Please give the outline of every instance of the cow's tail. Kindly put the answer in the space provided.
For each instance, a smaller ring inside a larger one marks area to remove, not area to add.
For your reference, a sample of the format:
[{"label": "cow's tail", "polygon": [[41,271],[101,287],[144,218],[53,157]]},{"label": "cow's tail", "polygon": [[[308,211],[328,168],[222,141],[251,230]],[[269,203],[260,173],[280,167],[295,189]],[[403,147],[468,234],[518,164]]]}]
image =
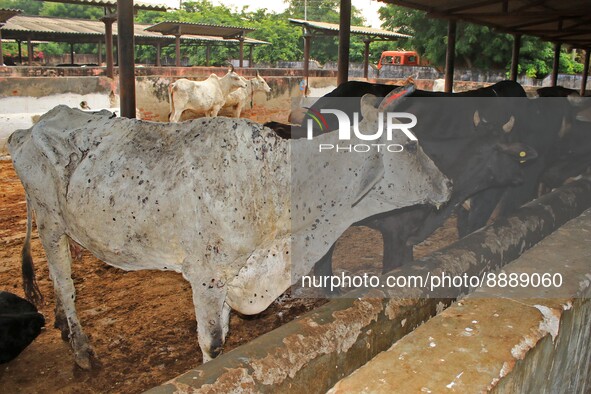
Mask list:
[{"label": "cow's tail", "polygon": [[23,288],[27,299],[37,306],[41,306],[43,302],[43,297],[36,281],[33,261],[31,253],[31,243],[32,221],[32,210],[30,202],[27,196],[26,207],[27,205],[27,222],[26,233],[24,243],[22,250],[22,270]]},{"label": "cow's tail", "polygon": [[174,108],[173,95],[173,91],[174,83],[171,83],[168,88],[169,98],[170,108],[170,112],[168,118],[169,123],[170,121],[170,120],[174,113]]}]

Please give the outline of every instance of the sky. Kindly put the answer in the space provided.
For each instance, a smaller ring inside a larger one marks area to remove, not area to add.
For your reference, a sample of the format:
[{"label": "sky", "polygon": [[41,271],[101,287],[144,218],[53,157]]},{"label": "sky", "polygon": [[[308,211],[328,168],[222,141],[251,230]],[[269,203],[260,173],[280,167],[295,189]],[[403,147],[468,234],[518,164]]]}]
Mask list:
[{"label": "sky", "polygon": [[[286,4],[281,0],[209,0],[215,4],[222,4],[240,9],[244,6],[248,6],[253,11],[263,7],[274,12],[282,12],[287,8]],[[365,19],[371,27],[379,28],[381,23],[378,17],[378,9],[385,4],[377,1],[378,0],[352,0],[352,5],[361,10]],[[164,4],[171,7],[179,7],[179,0],[143,0],[141,2],[155,4]],[[312,6],[314,0],[309,0],[309,6]]]}]

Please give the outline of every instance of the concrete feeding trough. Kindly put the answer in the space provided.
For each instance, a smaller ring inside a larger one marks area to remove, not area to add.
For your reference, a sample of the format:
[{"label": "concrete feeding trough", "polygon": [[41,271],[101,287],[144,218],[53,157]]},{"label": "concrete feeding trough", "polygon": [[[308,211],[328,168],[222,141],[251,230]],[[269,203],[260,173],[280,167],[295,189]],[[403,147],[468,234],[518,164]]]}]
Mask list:
[{"label": "concrete feeding trough", "polygon": [[[153,394],[188,392],[276,392],[297,393],[305,391],[324,392],[332,387],[341,379],[347,376],[435,315],[441,312],[467,289],[452,289],[436,298],[427,298],[428,293],[416,289],[408,292],[384,291],[380,289],[364,295],[360,291],[348,294],[348,298],[336,299],[302,317],[149,391]],[[591,179],[583,178],[544,196],[526,205],[513,215],[502,219],[425,258],[390,273],[390,275],[436,275],[444,271],[452,275],[477,275],[503,267],[568,221],[576,217],[591,206]],[[525,306],[530,325],[537,327],[539,323],[549,324],[561,318],[558,313],[569,297],[588,296],[589,282],[586,286],[559,302],[537,302],[541,307]],[[588,314],[578,319],[586,321],[585,325],[573,325],[578,335],[588,336]],[[550,328],[532,334],[531,339],[533,344],[555,332]],[[458,362],[456,375],[469,367],[467,362]],[[519,323],[520,316],[507,311],[507,319]],[[472,311],[465,311],[471,321],[482,321],[482,317],[471,317]],[[472,296],[461,307],[458,303],[453,308],[464,308],[472,303]],[[463,320],[458,319],[459,328],[472,327]],[[453,309],[440,317],[449,321],[453,313]],[[551,321],[548,311],[552,311],[557,318]],[[588,310],[588,299],[582,305]],[[506,362],[515,362],[518,357],[514,357]],[[569,319],[568,310],[564,318]],[[585,220],[590,221],[588,212]]]}]

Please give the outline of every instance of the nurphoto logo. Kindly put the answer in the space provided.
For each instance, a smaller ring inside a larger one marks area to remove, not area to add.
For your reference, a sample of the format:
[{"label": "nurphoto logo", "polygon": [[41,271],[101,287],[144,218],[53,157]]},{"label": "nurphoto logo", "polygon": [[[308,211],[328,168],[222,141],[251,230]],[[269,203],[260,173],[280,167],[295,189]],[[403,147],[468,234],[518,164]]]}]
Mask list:
[{"label": "nurphoto logo", "polygon": [[[329,131],[328,123],[323,114],[331,114],[337,117],[338,123],[338,139],[345,144],[336,144],[323,143],[319,144],[319,152],[327,151],[346,152],[354,152],[363,153],[372,151],[397,153],[404,151],[404,146],[400,144],[390,143],[393,139],[394,132],[402,132],[412,141],[418,141],[417,137],[412,133],[411,129],[417,125],[417,119],[415,115],[404,112],[390,112],[386,113],[386,120],[384,123],[384,112],[378,112],[377,131],[372,134],[365,134],[359,129],[360,120],[360,116],[358,112],[353,112],[353,123],[348,114],[341,110],[335,109],[322,109],[319,111],[309,109],[307,115],[307,140],[313,140],[315,122],[321,132]],[[350,143],[352,139],[351,129],[356,140],[364,141],[368,141],[368,143],[360,143],[354,144]],[[377,141],[383,141],[384,131],[386,140],[387,141],[378,143]],[[406,123],[401,123],[400,120],[411,120]],[[370,140],[375,143],[369,143]],[[349,142],[348,146],[345,142]]]}]

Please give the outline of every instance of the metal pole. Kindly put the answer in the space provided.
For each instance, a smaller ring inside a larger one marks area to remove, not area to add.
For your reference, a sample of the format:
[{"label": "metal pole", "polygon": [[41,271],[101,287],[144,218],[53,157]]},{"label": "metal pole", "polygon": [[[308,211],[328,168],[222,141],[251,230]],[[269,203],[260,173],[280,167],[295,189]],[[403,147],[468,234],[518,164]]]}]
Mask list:
[{"label": "metal pole", "polygon": [[511,70],[510,75],[510,80],[515,81],[517,81],[518,74],[519,56],[521,41],[521,34],[516,34],[513,36],[514,38],[512,56]]},{"label": "metal pole", "polygon": [[19,62],[20,65],[22,65],[22,41],[19,40],[18,43]]},{"label": "metal pole", "polygon": [[119,74],[120,108],[122,117],[135,118],[136,116],[135,78],[134,71],[135,66],[134,45],[133,0],[117,0],[118,10],[118,42]]},{"label": "metal pole", "polygon": [[73,65],[75,64],[74,55],[74,43],[70,43],[70,64]]},{"label": "metal pole", "polygon": [[369,56],[370,52],[369,52],[371,40],[364,40],[365,47],[364,52],[364,78],[368,80],[369,68]]},{"label": "metal pole", "polygon": [[311,40],[311,36],[310,32],[306,29],[304,31],[304,59],[303,70],[305,82],[306,84],[304,92],[304,95],[306,95],[308,86],[309,74],[309,66],[310,52]]},{"label": "metal pole", "polygon": [[1,29],[4,24],[2,23],[0,23],[0,66],[4,66],[4,57],[3,53],[2,42]]},{"label": "metal pole", "polygon": [[338,58],[337,85],[347,82],[348,78],[349,60],[350,39],[351,19],[351,0],[341,0],[340,5],[340,20],[339,35]]},{"label": "metal pole", "polygon": [[589,74],[590,58],[591,52],[591,48],[587,48],[585,51],[584,66],[583,70],[581,86],[580,95],[584,97],[586,90],[587,79]]},{"label": "metal pole", "polygon": [[239,50],[240,54],[239,65],[240,68],[243,68],[244,52],[244,37],[241,36],[239,39]]},{"label": "metal pole", "polygon": [[556,86],[557,84],[559,65],[560,54],[561,48],[561,43],[555,43],[554,52],[553,66],[551,80],[551,86]]},{"label": "metal pole", "polygon": [[28,65],[31,66],[32,66],[33,58],[33,45],[30,37],[29,37],[27,42],[28,58]]},{"label": "metal pole", "polygon": [[449,20],[448,25],[448,37],[446,57],[445,78],[445,86],[444,91],[450,93],[453,91],[454,66],[455,62],[455,55],[456,33],[456,20]]},{"label": "metal pole", "polygon": [[181,35],[180,34],[176,34],[175,37],[175,57],[176,55],[175,63],[176,67],[180,67],[181,65],[180,43],[180,39]]},{"label": "metal pole", "polygon": [[157,67],[161,67],[161,44],[159,41],[156,45],[156,55],[155,66]]},{"label": "metal pole", "polygon": [[249,54],[249,63],[248,67],[251,68],[253,67],[253,45],[250,45]]},{"label": "metal pole", "polygon": [[106,63],[106,73],[107,77],[112,78],[114,77],[114,65],[113,46],[113,42],[112,25],[115,19],[111,17],[107,17],[102,19],[102,20],[105,25],[105,41]]},{"label": "metal pole", "polygon": [[98,46],[97,50],[98,64],[99,68],[102,64],[102,41],[99,41],[97,45]]}]

